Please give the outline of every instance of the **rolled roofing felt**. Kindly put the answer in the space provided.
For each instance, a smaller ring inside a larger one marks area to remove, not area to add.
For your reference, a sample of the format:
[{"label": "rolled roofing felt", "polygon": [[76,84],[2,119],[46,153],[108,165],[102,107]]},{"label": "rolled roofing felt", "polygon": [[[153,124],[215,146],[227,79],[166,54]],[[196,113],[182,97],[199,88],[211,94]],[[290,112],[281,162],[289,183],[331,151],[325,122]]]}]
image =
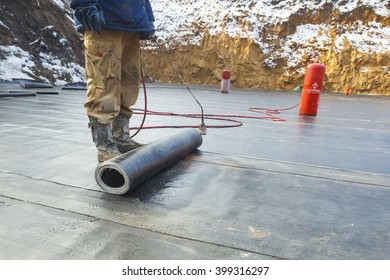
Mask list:
[{"label": "rolled roofing felt", "polygon": [[45,83],[36,82],[22,81],[21,80],[20,85],[24,88],[53,88],[53,86],[49,84]]},{"label": "rolled roofing felt", "polygon": [[20,83],[21,82],[40,82],[38,81],[33,79],[17,78],[12,78],[12,82]]},{"label": "rolled roofing felt", "polygon": [[88,88],[81,86],[64,86],[60,89],[65,90],[85,90]]},{"label": "rolled roofing felt", "polygon": [[53,91],[33,91],[35,92],[29,91],[12,90],[9,90],[8,93],[22,94],[23,93],[34,93],[38,94],[55,95],[59,95],[59,92]]},{"label": "rolled roofing felt", "polygon": [[98,165],[95,171],[95,177],[96,181],[102,189],[111,194],[122,195],[148,179],[196,149],[202,144],[202,137],[196,129],[188,129],[169,137],[167,137],[136,149]]},{"label": "rolled roofing felt", "polygon": [[84,82],[76,82],[72,83],[68,83],[63,86],[72,87],[86,87],[86,83]]},{"label": "rolled roofing felt", "polygon": [[59,92],[51,91],[36,91],[37,94],[52,95],[59,95]]},{"label": "rolled roofing felt", "polygon": [[26,91],[8,91],[10,92],[1,93],[0,91],[0,97],[21,97],[36,96],[37,94],[36,92]]}]

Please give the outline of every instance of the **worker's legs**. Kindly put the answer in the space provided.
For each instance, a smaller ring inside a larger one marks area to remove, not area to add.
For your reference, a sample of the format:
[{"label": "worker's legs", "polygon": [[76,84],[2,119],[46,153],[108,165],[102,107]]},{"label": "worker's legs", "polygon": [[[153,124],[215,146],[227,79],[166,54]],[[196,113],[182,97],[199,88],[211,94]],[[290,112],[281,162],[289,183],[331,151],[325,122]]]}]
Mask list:
[{"label": "worker's legs", "polygon": [[121,72],[122,42],[123,32],[117,31],[104,30],[99,34],[88,31],[84,35],[84,43],[86,66],[87,90],[87,99],[84,106],[88,116],[96,118],[101,124],[111,124],[120,111],[121,107]]},{"label": "worker's legs", "polygon": [[141,146],[140,144],[130,138],[129,127],[129,121],[132,115],[131,107],[136,103],[139,94],[140,84],[140,52],[139,33],[127,33],[123,36],[121,64],[122,65],[121,72],[121,97],[120,112],[113,121],[113,132],[114,140],[117,145],[120,152],[124,153]]},{"label": "worker's legs", "polygon": [[132,114],[131,108],[136,102],[139,94],[140,86],[140,48],[139,33],[126,33],[123,38],[121,62],[122,67],[121,70],[121,84],[120,82],[121,91],[120,92],[121,96],[120,113],[126,117],[131,118]]},{"label": "worker's legs", "polygon": [[140,144],[130,139],[129,130],[129,118],[133,115],[130,107],[134,105],[138,97],[140,81],[140,53],[139,34],[126,32],[106,30],[102,30],[100,34],[86,31],[84,44],[86,61],[87,91],[87,99],[85,105],[86,112],[91,121],[90,125],[94,141],[98,150],[98,157],[99,161],[104,161],[120,154],[141,146]]},{"label": "worker's legs", "polygon": [[86,32],[84,38],[84,42],[86,66],[87,90],[87,99],[84,106],[87,114],[90,119],[90,124],[93,140],[98,150],[98,157],[99,163],[121,154],[113,140],[112,129],[112,123],[120,111],[120,98],[121,65],[122,39],[121,32],[103,30],[100,35],[92,32]]}]

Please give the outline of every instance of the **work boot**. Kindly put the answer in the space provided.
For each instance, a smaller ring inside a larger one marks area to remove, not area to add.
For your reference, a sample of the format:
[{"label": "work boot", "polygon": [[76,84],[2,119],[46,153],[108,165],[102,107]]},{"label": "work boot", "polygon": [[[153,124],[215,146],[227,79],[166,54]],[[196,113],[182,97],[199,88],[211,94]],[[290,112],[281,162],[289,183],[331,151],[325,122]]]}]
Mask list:
[{"label": "work boot", "polygon": [[121,155],[121,154],[113,140],[111,125],[106,125],[99,123],[97,119],[90,117],[90,121],[89,126],[91,130],[93,140],[97,148],[98,152],[97,151],[98,160],[100,163],[108,160],[117,156]]},{"label": "work boot", "polygon": [[132,150],[137,148],[143,146],[143,145],[135,141],[130,138],[129,123],[129,118],[125,116],[122,114],[118,114],[114,120],[113,123],[113,137],[114,141],[118,148],[118,149],[121,153],[125,153]]}]

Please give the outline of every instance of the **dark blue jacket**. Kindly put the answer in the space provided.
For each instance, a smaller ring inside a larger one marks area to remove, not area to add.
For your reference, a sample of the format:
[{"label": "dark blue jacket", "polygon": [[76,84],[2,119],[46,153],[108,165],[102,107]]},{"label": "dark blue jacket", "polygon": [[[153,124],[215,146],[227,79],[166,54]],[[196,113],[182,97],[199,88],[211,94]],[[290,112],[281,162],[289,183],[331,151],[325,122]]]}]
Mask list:
[{"label": "dark blue jacket", "polygon": [[[155,21],[152,8],[149,0],[69,0],[70,7],[75,10],[76,8],[96,3],[100,5],[103,11],[105,20],[105,24],[102,28],[108,29],[135,32],[139,32],[144,35],[149,33],[150,34],[154,34],[154,26],[153,22]],[[81,31],[83,27],[77,19],[75,19],[76,30]]]}]

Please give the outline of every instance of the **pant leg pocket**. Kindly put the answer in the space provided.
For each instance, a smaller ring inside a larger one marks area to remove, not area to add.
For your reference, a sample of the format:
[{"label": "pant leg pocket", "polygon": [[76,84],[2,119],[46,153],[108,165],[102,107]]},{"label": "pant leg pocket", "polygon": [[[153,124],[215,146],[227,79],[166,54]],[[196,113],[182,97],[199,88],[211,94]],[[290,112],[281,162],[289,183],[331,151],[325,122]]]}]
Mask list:
[{"label": "pant leg pocket", "polygon": [[98,88],[105,89],[107,85],[107,79],[114,77],[112,69],[113,67],[113,42],[94,40],[88,39],[84,41],[85,56],[86,62],[86,74],[89,81],[93,85]]}]

